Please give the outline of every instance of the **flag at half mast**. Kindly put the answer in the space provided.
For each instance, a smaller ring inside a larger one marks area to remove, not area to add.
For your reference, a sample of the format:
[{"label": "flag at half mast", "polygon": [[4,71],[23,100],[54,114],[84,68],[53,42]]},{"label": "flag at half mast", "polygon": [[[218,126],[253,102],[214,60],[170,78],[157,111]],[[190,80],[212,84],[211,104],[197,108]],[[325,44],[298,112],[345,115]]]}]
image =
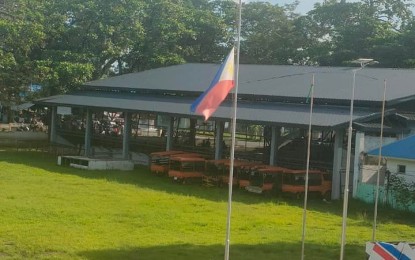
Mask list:
[{"label": "flag at half mast", "polygon": [[208,89],[192,103],[191,107],[191,111],[204,116],[206,121],[217,109],[226,97],[235,84],[234,77],[234,47],[232,49],[224,62],[216,74]]}]

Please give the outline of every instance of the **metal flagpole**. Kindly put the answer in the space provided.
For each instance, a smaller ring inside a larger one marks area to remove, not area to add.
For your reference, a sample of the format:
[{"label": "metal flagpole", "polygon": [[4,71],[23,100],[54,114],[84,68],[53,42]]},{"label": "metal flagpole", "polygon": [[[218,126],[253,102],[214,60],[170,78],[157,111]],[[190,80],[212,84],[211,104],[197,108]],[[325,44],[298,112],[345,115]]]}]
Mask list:
[{"label": "metal flagpole", "polygon": [[378,63],[372,59],[359,59],[354,62],[360,63],[360,68],[353,70],[352,94],[351,98],[350,107],[350,118],[348,130],[347,156],[346,161],[345,183],[344,190],[343,206],[342,225],[341,241],[340,260],[344,260],[344,251],[346,239],[346,233],[347,217],[348,207],[349,185],[350,172],[351,152],[351,142],[353,131],[353,114],[355,93],[356,81],[356,75],[358,71],[363,69],[366,66],[373,63]]},{"label": "metal flagpole", "polygon": [[375,198],[374,215],[373,228],[372,237],[372,241],[375,242],[376,238],[376,229],[377,223],[378,205],[379,196],[380,176],[380,166],[382,158],[383,135],[384,121],[385,106],[386,92],[386,78],[384,81],[383,99],[382,106],[381,131],[380,132],[380,142],[378,158],[377,175],[376,189]]},{"label": "metal flagpole", "polygon": [[307,203],[308,197],[309,175],[309,168],[310,160],[311,146],[312,124],[313,103],[314,101],[314,88],[315,74],[313,74],[312,78],[312,82],[310,92],[310,99],[311,97],[310,106],[309,126],[308,133],[308,137],[307,158],[306,172],[305,185],[305,189],[304,202],[303,213],[302,234],[302,243],[301,260],[304,260],[305,256],[304,252],[305,250],[305,245],[306,227],[306,223]]},{"label": "metal flagpole", "polygon": [[238,23],[237,28],[236,55],[235,78],[235,86],[233,102],[233,107],[232,126],[231,131],[232,129],[231,138],[230,161],[229,182],[228,180],[229,187],[228,198],[227,221],[227,225],[225,247],[225,254],[224,259],[229,260],[230,242],[231,215],[232,207],[232,192],[233,186],[234,164],[235,142],[236,125],[237,105],[238,90],[239,80],[239,67],[240,45],[241,18],[241,12],[242,0],[239,0],[238,5]]},{"label": "metal flagpole", "polygon": [[347,154],[346,163],[345,184],[344,188],[343,209],[342,230],[341,241],[341,245],[340,260],[343,260],[344,256],[344,249],[346,237],[346,222],[348,206],[349,184],[350,163],[351,159],[351,146],[352,132],[353,106],[355,92],[356,78],[356,74],[357,70],[359,70],[362,68],[358,69],[355,69],[353,72],[352,95],[351,99],[350,118],[348,132]]}]

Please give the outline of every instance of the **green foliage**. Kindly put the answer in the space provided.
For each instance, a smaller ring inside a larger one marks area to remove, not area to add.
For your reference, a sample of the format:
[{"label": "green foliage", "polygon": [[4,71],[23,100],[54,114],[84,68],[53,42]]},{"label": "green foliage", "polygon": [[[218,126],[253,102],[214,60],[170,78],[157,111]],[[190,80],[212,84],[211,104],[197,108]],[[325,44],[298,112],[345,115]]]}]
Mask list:
[{"label": "green foliage", "polygon": [[[84,82],[113,75],[145,70],[187,62],[221,62],[235,40],[237,11],[235,2],[231,0],[151,0],[75,0],[71,1],[51,0],[16,0],[6,2],[5,8],[0,14],[0,103],[9,105],[40,96],[64,93],[78,89]],[[298,0],[289,5],[279,6],[264,2],[249,2],[243,4],[241,50],[240,63],[267,64],[330,65],[338,66],[360,57],[375,58],[383,67],[415,67],[414,20],[410,7],[411,0],[363,0],[356,2],[331,0],[317,5],[306,15],[301,16],[294,11]],[[32,82],[44,86],[42,93],[28,93],[28,87]]]},{"label": "green foliage", "polygon": [[[305,31],[311,33],[313,39],[318,41],[312,41],[310,47],[313,53],[321,65],[343,65],[350,61],[360,57],[370,57],[380,62],[381,66],[386,67],[399,67],[408,66],[402,46],[403,44],[401,37],[405,37],[405,28],[414,20],[410,8],[410,1],[403,0],[397,1],[382,0],[376,1],[370,1],[350,2],[331,0],[321,4],[317,4],[313,10],[309,12],[307,18],[303,18],[301,23]],[[412,45],[408,48],[413,49]]]},{"label": "green foliage", "polygon": [[2,104],[9,105],[20,102],[21,98],[20,94],[26,90],[26,86],[30,83],[33,76],[32,70],[33,66],[33,61],[30,56],[33,50],[41,45],[45,37],[42,27],[42,18],[35,3],[22,0],[18,0],[11,5],[7,5],[7,11],[11,16],[0,16],[0,101]]},{"label": "green foliage", "polygon": [[192,34],[185,22],[189,19],[189,15],[182,1],[155,0],[147,3],[143,6],[143,10],[142,24],[145,36],[142,40],[135,43],[132,49],[133,55],[128,55],[126,60],[129,71],[139,71],[157,67],[183,63],[184,61],[180,53],[182,47],[177,43],[184,37],[190,37],[187,35]]},{"label": "green foliage", "polygon": [[210,1],[206,0],[192,1],[175,1],[157,0],[143,6],[142,28],[143,26],[144,36],[142,40],[135,43],[130,53],[126,54],[122,59],[125,64],[125,72],[139,71],[187,62],[217,62],[222,60],[224,54],[230,49],[226,46],[231,42],[231,30],[233,23],[230,23],[229,17],[233,17],[235,4],[230,1]]},{"label": "green foliage", "polygon": [[112,1],[80,0],[70,1],[48,0],[36,1],[18,0],[15,8],[8,9],[9,18],[0,17],[0,35],[4,36],[0,44],[1,89],[4,99],[13,103],[20,103],[19,92],[27,92],[27,87],[32,81],[44,87],[43,93],[36,93],[32,98],[42,95],[50,95],[63,93],[77,89],[86,81],[111,75],[143,70],[182,63],[186,61],[209,62],[221,60],[228,49],[226,45],[230,43],[232,38],[229,22],[229,14],[233,14],[235,4],[231,1],[210,1],[206,0],[192,1],[181,0],[177,1],[158,0],[149,2],[138,0]]},{"label": "green foliage", "polygon": [[47,41],[48,47],[38,52],[42,65],[46,64],[54,73],[45,78],[45,83],[50,86],[50,93],[55,94],[78,88],[81,84],[88,80],[101,77],[108,74],[113,63],[129,51],[134,43],[142,39],[141,15],[139,11],[142,5],[140,1],[131,0],[126,1],[51,1],[45,10],[45,17],[49,18],[46,29],[50,36]]},{"label": "green foliage", "polygon": [[234,2],[230,1],[215,0],[213,1],[200,0],[198,1],[192,1],[191,6],[190,19],[188,20],[188,24],[192,33],[188,35],[189,37],[182,39],[181,44],[185,45],[184,54],[184,59],[188,62],[214,62],[218,63],[222,61],[232,45],[234,40],[233,35],[235,31],[235,27],[236,7]]},{"label": "green foliage", "polygon": [[407,211],[410,206],[415,204],[415,183],[406,181],[404,177],[396,174],[391,174],[389,179],[388,186],[389,190],[391,191],[398,205],[406,209]]},{"label": "green foliage", "polygon": [[264,2],[252,2],[244,5],[241,34],[241,62],[255,64],[287,64],[287,61],[295,57],[299,48],[304,46],[304,40],[298,32],[294,24],[294,19],[287,10],[279,6]]}]

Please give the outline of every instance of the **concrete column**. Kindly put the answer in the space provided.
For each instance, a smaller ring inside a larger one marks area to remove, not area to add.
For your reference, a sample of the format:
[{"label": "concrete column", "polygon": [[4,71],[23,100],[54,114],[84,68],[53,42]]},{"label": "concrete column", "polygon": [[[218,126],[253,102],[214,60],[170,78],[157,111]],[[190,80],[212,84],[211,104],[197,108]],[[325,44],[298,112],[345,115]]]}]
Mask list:
[{"label": "concrete column", "polygon": [[124,123],[123,142],[123,159],[128,160],[130,159],[130,146],[131,128],[131,114],[128,112],[124,112]]},{"label": "concrete column", "polygon": [[50,142],[52,143],[56,143],[57,139],[57,106],[53,106],[51,109],[51,113],[50,130]]},{"label": "concrete column", "polygon": [[85,139],[84,148],[85,150],[84,155],[88,157],[89,156],[91,155],[91,147],[92,129],[92,113],[91,109],[88,108],[87,111],[86,119],[85,132]]},{"label": "concrete column", "polygon": [[359,165],[360,155],[365,149],[365,134],[362,132],[356,132],[355,143],[355,152],[354,156],[353,173],[353,183],[352,192],[353,190],[352,196],[356,198],[358,183],[360,172]]},{"label": "concrete column", "polygon": [[168,151],[172,150],[173,144],[173,140],[174,122],[174,117],[170,116],[169,115],[168,127],[167,125],[166,142],[166,151]]},{"label": "concrete column", "polygon": [[223,158],[223,140],[224,126],[224,122],[220,121],[215,121],[216,126],[215,139],[215,160],[218,160]]},{"label": "concrete column", "polygon": [[341,191],[341,186],[340,188],[341,182],[341,176],[340,171],[342,166],[343,150],[343,140],[345,132],[344,129],[340,129],[342,130],[336,130],[335,136],[334,149],[333,165],[332,186],[332,200],[336,200],[340,199]]},{"label": "concrete column", "polygon": [[276,165],[276,160],[277,142],[277,135],[279,128],[275,127],[277,126],[272,126],[271,129],[271,135],[270,152],[270,157],[269,164],[272,165]]}]

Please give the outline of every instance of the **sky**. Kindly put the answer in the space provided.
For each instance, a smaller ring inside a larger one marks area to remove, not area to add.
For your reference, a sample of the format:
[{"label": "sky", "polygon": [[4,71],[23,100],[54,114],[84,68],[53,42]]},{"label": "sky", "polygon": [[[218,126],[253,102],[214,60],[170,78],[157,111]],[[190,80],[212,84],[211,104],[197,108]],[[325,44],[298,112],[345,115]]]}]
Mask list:
[{"label": "sky", "polygon": [[[300,3],[296,10],[298,12],[302,14],[305,14],[312,9],[315,3],[321,3],[325,1],[323,0],[300,0]],[[289,4],[294,2],[294,0],[260,0],[269,2],[273,4],[277,4],[281,6],[285,4]],[[357,0],[349,0],[346,2],[355,2],[359,0]],[[258,1],[256,0],[248,0],[251,1]]]},{"label": "sky", "polygon": [[[323,2],[323,0],[300,0],[300,3],[298,7],[297,6],[297,11],[303,14],[304,14],[313,9],[314,4],[318,2]],[[271,3],[280,5],[289,4],[294,2],[294,0],[269,0]]]},{"label": "sky", "polygon": [[[322,3],[325,1],[323,0],[300,0],[300,3],[297,8],[296,11],[301,14],[305,14],[309,11],[313,9],[315,3]],[[290,4],[294,2],[296,0],[242,0],[243,2],[247,2],[262,1],[269,2],[273,4],[277,4],[281,6],[285,5],[286,4]],[[360,0],[348,0],[345,2],[357,2]],[[414,5],[411,9],[414,14],[415,12],[415,7]]]}]

